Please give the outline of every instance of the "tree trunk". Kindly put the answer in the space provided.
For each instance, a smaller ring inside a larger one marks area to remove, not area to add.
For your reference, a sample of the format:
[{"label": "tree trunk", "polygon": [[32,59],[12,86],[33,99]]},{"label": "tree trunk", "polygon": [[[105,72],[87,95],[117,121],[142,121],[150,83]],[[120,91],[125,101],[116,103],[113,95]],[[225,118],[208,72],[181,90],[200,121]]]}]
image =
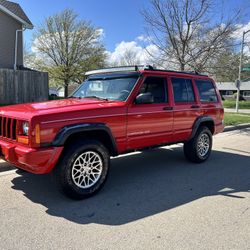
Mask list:
[{"label": "tree trunk", "polygon": [[180,66],[180,70],[183,71],[185,70],[185,64],[181,63]]},{"label": "tree trunk", "polygon": [[68,79],[65,79],[64,82],[64,97],[67,98],[68,96],[68,86],[69,82]]}]

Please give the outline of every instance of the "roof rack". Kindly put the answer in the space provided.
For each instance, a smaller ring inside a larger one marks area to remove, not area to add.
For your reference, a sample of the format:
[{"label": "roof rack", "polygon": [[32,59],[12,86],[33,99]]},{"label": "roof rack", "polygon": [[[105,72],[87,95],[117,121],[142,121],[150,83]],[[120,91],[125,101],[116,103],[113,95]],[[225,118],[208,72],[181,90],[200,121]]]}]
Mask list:
[{"label": "roof rack", "polygon": [[127,71],[136,71],[148,69],[152,69],[153,71],[153,67],[149,65],[148,66],[140,65],[135,65],[131,66],[124,66],[112,67],[101,69],[94,70],[86,72],[85,75],[87,76],[95,74],[110,73],[122,72]]},{"label": "roof rack", "polygon": [[179,71],[169,70],[157,69],[155,68],[151,65],[136,65],[132,66],[125,66],[113,67],[101,69],[94,70],[86,72],[85,75],[87,76],[95,74],[112,73],[122,72],[127,71],[133,71],[146,70],[155,71],[166,72],[170,72],[186,74],[197,75],[206,76],[208,75],[201,74],[196,71]]},{"label": "roof rack", "polygon": [[[178,73],[185,74],[194,75],[207,76],[208,78],[208,75],[199,73],[200,72],[194,71],[179,71],[171,70],[157,69],[153,69],[153,71],[168,72]],[[149,69],[144,69],[147,70]]]}]

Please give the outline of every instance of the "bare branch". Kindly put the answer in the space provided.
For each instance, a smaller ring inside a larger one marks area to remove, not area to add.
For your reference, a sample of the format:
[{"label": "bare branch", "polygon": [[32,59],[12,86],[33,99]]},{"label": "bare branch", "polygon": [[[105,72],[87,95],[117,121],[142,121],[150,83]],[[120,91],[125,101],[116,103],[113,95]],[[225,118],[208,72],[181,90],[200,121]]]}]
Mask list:
[{"label": "bare branch", "polygon": [[220,23],[216,23],[215,20],[219,20],[211,13],[215,13],[214,9],[213,0],[151,0],[151,8],[145,9],[141,12],[145,21],[148,34],[153,38],[153,43],[162,53],[161,61],[175,61],[175,65],[181,70],[193,68],[194,69],[205,70],[212,58],[214,58],[224,50],[224,46],[232,39],[232,35],[236,28],[236,24],[240,15],[240,11],[236,11],[234,15],[231,15],[225,18],[224,13],[220,20]]}]

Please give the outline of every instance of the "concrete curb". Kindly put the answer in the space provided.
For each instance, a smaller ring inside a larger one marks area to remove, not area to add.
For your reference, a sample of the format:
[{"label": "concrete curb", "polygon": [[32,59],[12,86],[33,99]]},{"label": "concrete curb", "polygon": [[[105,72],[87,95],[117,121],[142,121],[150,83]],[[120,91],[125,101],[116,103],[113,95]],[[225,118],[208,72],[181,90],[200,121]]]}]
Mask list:
[{"label": "concrete curb", "polygon": [[235,130],[243,129],[248,128],[250,128],[250,123],[244,123],[246,124],[242,124],[230,126],[226,126],[223,131],[223,132],[227,132]]},{"label": "concrete curb", "polygon": [[13,165],[7,163],[3,160],[1,158],[0,163],[0,173],[3,172],[16,169]]},{"label": "concrete curb", "polygon": [[0,166],[0,173],[3,172],[5,172],[11,170],[15,170],[16,168],[12,166]]}]

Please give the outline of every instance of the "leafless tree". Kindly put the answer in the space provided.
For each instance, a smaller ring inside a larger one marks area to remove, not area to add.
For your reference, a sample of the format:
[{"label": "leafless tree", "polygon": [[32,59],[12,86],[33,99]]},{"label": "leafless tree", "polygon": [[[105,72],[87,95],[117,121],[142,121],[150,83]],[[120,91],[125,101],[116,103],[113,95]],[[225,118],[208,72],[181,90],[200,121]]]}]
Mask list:
[{"label": "leafless tree", "polygon": [[140,64],[140,60],[136,57],[138,56],[136,52],[130,49],[126,49],[124,52],[123,56],[121,60],[122,61],[121,64],[126,65],[135,65]]},{"label": "leafless tree", "polygon": [[110,64],[110,66],[114,67],[117,66],[123,66],[140,65],[141,63],[141,61],[139,57],[138,56],[138,52],[130,48],[126,48],[122,53],[122,54],[119,55],[119,59],[118,59]]},{"label": "leafless tree", "polygon": [[[159,58],[162,64],[167,63],[180,70],[190,70],[204,71],[206,67],[213,59],[218,57],[223,50],[225,45],[230,43],[232,35],[236,28],[236,23],[239,17],[240,11],[236,11],[233,16],[225,17],[223,13],[216,9],[212,0],[151,0],[151,8],[143,9],[142,14],[146,23],[146,27],[147,35],[151,38],[151,42],[157,46],[161,53],[161,58]],[[220,17],[217,16],[219,11]]]}]

